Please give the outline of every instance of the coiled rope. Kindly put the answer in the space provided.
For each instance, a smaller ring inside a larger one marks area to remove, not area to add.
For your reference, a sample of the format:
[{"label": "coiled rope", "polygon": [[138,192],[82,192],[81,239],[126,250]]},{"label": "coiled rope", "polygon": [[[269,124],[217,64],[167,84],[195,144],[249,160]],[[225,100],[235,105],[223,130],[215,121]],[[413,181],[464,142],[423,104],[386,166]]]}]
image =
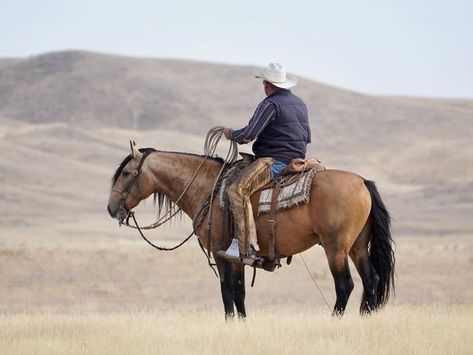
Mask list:
[{"label": "coiled rope", "polygon": [[[217,126],[212,128],[211,128],[207,134],[204,146],[204,154],[207,156],[214,156],[217,146],[223,134],[224,128],[223,126]],[[238,147],[235,141],[231,140],[230,145],[225,161],[228,164],[232,164],[237,160],[238,156]]]}]

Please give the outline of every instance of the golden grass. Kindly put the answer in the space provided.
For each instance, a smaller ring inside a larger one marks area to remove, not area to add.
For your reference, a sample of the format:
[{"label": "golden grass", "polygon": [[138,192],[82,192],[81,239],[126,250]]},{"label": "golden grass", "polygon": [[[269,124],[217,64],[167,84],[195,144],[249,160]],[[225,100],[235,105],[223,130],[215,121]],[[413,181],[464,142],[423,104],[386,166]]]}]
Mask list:
[{"label": "golden grass", "polygon": [[318,310],[308,306],[290,307],[269,307],[253,312],[246,321],[225,322],[220,311],[204,309],[196,310],[187,309],[181,310],[158,309],[147,312],[128,312],[104,314],[88,314],[80,313],[72,315],[48,314],[5,314],[0,316],[0,353],[5,354],[54,354],[58,353],[101,354],[317,354],[471,354],[473,339],[470,335],[473,324],[473,307],[469,305],[435,306],[392,306],[370,317],[363,317],[350,313],[340,320],[330,317],[325,310]]}]

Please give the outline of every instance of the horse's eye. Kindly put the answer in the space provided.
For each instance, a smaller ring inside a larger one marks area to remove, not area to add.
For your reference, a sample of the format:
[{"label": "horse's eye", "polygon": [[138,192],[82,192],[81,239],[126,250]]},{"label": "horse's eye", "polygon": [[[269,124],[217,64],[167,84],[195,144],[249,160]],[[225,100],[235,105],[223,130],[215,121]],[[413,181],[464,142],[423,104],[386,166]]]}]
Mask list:
[{"label": "horse's eye", "polygon": [[125,177],[129,175],[130,173],[127,171],[122,171],[122,175]]}]

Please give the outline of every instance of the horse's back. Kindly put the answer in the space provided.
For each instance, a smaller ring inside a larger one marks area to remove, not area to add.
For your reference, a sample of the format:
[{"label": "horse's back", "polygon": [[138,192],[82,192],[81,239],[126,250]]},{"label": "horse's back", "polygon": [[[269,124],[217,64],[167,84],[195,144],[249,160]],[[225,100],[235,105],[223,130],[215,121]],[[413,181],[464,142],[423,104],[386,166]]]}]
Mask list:
[{"label": "horse's back", "polygon": [[325,170],[315,174],[313,180],[311,188],[311,195],[310,202],[315,203],[322,198],[326,201],[329,201],[331,206],[340,207],[341,204],[359,203],[358,199],[365,199],[369,197],[369,192],[364,183],[364,178],[353,172],[341,170]]}]

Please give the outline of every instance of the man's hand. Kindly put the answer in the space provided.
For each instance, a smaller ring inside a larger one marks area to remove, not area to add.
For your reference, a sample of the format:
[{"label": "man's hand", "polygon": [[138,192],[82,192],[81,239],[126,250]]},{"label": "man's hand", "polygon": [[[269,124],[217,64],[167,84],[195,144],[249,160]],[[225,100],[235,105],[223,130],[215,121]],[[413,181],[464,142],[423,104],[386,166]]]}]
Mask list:
[{"label": "man's hand", "polygon": [[230,128],[224,128],[223,131],[224,135],[226,139],[231,140],[230,134],[229,131],[230,133]]},{"label": "man's hand", "polygon": [[[229,132],[230,132],[230,128],[224,128],[223,131],[224,136],[229,140],[233,140],[232,139]],[[251,142],[252,141],[248,139],[244,139],[237,143],[240,144],[246,144]]]}]

